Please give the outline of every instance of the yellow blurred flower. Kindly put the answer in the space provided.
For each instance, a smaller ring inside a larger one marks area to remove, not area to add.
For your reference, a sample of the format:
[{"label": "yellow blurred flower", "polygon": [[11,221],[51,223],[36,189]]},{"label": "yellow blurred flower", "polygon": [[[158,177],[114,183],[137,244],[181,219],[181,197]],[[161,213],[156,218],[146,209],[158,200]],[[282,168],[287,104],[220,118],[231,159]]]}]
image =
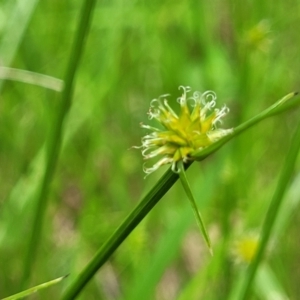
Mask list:
[{"label": "yellow blurred flower", "polygon": [[246,44],[252,48],[252,49],[256,49],[262,51],[262,52],[266,52],[269,50],[272,43],[270,36],[271,29],[270,24],[267,20],[263,20],[246,32],[245,37]]},{"label": "yellow blurred flower", "polygon": [[255,234],[247,234],[240,238],[239,239],[235,244],[233,251],[234,258],[235,258],[237,262],[249,264],[253,259],[257,251],[259,243],[259,239],[257,235]]},{"label": "yellow blurred flower", "polygon": [[208,91],[202,94],[195,92],[189,98],[190,87],[186,87],[180,86],[179,88],[183,90],[183,94],[177,100],[180,105],[181,109],[179,116],[175,113],[169,105],[166,99],[167,95],[163,95],[158,98],[151,101],[148,114],[150,119],[155,119],[162,125],[163,129],[152,127],[148,125],[141,124],[141,127],[153,131],[142,138],[142,145],[138,148],[142,148],[142,154],[146,160],[159,156],[162,157],[151,167],[144,166],[144,173],[149,174],[166,164],[171,164],[173,172],[178,172],[177,166],[177,162],[181,160],[184,162],[194,160],[191,154],[196,150],[202,149],[210,145],[218,140],[222,137],[232,132],[232,129],[223,129],[217,128],[217,123],[221,122],[221,118],[227,114],[230,110],[225,106],[220,109],[214,108],[216,104],[216,94],[212,91]]}]

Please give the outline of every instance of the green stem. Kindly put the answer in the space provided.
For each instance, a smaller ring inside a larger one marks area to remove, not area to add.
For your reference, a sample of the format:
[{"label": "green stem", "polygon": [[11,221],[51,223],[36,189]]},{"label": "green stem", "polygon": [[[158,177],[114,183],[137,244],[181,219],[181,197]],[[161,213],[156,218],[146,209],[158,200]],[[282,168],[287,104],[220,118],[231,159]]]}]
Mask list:
[{"label": "green stem", "polygon": [[266,216],[262,229],[262,235],[260,243],[256,255],[247,272],[244,287],[241,293],[241,297],[238,299],[248,299],[250,295],[252,284],[257,270],[263,258],[264,253],[270,238],[279,209],[282,202],[285,191],[293,173],[294,167],[298,154],[300,147],[300,122],[294,134],[290,148],[288,153],[282,170],[279,179],[275,192]]},{"label": "green stem", "polygon": [[299,93],[290,93],[272,105],[249,120],[234,128],[232,133],[229,134],[219,140],[206,148],[195,151],[191,154],[191,157],[196,160],[202,160],[211,154],[216,151],[233,138],[240,134],[251,127],[263,120],[267,118],[286,111],[295,107],[300,104],[300,99],[296,99],[290,100]]},{"label": "green stem", "polygon": [[[83,270],[62,296],[62,300],[70,300],[75,298],[99,269],[109,258],[139,223],[151,210],[155,205],[178,179],[178,175],[174,173],[169,169],[160,180],[129,215],[126,219],[111,236],[103,246],[98,251],[89,263]],[[201,151],[198,155],[197,160],[201,161],[214,152],[230,140],[234,136],[240,133],[268,116],[272,113],[272,115],[286,110],[286,109],[277,110],[278,103],[282,104],[282,100],[281,100],[274,105],[277,107],[271,106],[272,110],[268,109],[252,119],[237,127],[232,135],[224,138],[218,142],[216,147],[214,144]],[[296,94],[293,93],[283,98],[285,101]],[[300,101],[298,101],[292,106],[298,105]],[[190,164],[183,166],[187,169]]]},{"label": "green stem", "polygon": [[[116,230],[102,247],[98,251],[87,266],[84,269],[66,291],[62,297],[62,300],[70,300],[75,298],[99,269],[109,258],[125,239],[152,209],[178,179],[178,175],[173,172],[169,169],[157,183],[128,216],[125,220]],[[188,168],[189,164],[185,167]]]},{"label": "green stem", "polygon": [[62,138],[64,121],[68,111],[70,110],[73,88],[73,84],[75,76],[83,50],[84,43],[89,27],[91,16],[96,0],[85,0],[82,10],[78,28],[75,38],[65,76],[65,86],[61,97],[60,106],[47,142],[47,156],[46,167],[36,198],[36,208],[34,215],[33,227],[30,232],[29,244],[24,262],[22,282],[22,289],[30,278],[30,274],[37,255],[45,214],[48,202],[47,197],[49,186],[53,176],[61,147],[61,142]]}]

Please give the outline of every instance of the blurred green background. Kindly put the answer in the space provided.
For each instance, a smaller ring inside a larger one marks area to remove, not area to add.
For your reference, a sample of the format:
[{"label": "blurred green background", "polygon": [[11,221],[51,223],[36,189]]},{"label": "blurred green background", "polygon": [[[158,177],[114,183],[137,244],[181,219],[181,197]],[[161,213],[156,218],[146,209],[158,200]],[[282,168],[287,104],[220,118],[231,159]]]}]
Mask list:
[{"label": "blurred green background", "polygon": [[[113,1],[98,1],[76,80],[73,102],[65,128],[62,152],[51,188],[39,255],[33,271],[30,287],[69,273],[70,277],[63,282],[35,295],[29,299],[57,299],[70,280],[77,275],[103,243],[165,171],[159,170],[145,179],[142,169],[143,161],[140,151],[129,148],[140,143],[140,139],[146,132],[138,126],[140,122],[148,123],[147,112],[150,100],[166,93],[171,93],[170,104],[174,107],[180,94],[179,85],[190,86],[196,91],[214,90],[218,96],[218,106],[226,105],[231,109],[223,123],[224,128],[234,127],[264,109],[289,92],[299,90],[300,50],[300,1],[183,1]],[[159,299],[238,299],[239,283],[244,274],[247,263],[238,246],[246,239],[257,237],[277,182],[278,176],[299,116],[299,110],[289,112],[264,121],[230,143],[204,162],[193,164],[187,174],[212,239],[215,255],[211,258],[199,232],[187,198],[180,184],[176,184],[123,244],[83,291],[79,299]],[[29,234],[32,226],[35,188],[45,167],[44,145],[60,100],[61,80],[64,75],[81,8],[81,1],[35,0],[1,0],[0,5],[0,266],[0,298],[18,292]],[[300,178],[298,165],[284,202],[264,264],[260,267],[253,291],[253,299],[299,299],[300,257],[299,225]],[[44,80],[51,88],[41,87],[36,75],[33,85],[26,83],[31,74],[23,73],[14,81],[18,70],[8,70],[4,67],[20,69],[55,77]]]}]

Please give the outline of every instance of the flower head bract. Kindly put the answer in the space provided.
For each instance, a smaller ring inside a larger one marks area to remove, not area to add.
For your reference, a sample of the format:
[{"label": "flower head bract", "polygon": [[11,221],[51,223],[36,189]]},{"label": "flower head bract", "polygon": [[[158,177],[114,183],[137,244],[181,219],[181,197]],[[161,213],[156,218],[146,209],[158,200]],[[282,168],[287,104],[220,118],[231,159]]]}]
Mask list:
[{"label": "flower head bract", "polygon": [[178,116],[169,105],[166,99],[167,95],[163,95],[158,98],[151,101],[148,114],[150,119],[154,119],[162,125],[162,129],[142,124],[141,127],[153,131],[142,138],[142,145],[138,148],[142,148],[142,156],[147,160],[156,157],[161,157],[151,168],[144,165],[144,173],[149,174],[166,164],[171,164],[173,172],[178,172],[177,164],[181,159],[184,163],[196,159],[191,155],[194,151],[202,149],[209,146],[224,136],[232,132],[232,129],[223,129],[216,127],[223,117],[228,113],[229,109],[225,106],[220,109],[215,108],[217,95],[212,91],[208,91],[202,94],[195,92],[189,98],[187,94],[191,91],[190,87],[186,87],[180,86],[179,88],[183,90],[183,95],[177,99],[180,106],[180,112]]}]

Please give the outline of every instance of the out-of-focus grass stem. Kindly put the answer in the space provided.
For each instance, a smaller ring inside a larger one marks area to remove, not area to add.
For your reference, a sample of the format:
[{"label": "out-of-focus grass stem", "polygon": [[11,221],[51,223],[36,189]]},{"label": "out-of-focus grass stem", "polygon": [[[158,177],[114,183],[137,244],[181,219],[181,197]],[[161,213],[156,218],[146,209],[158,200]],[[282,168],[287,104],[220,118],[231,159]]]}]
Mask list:
[{"label": "out-of-focus grass stem", "polygon": [[244,286],[242,290],[240,299],[248,300],[251,294],[251,290],[252,284],[256,274],[258,268],[263,259],[264,254],[272,233],[273,227],[281,205],[285,191],[288,185],[293,173],[295,162],[297,158],[300,147],[300,121],[292,139],[290,148],[285,160],[274,195],[268,210],[262,229],[262,234],[261,239],[257,253],[253,261],[250,265],[247,274]]},{"label": "out-of-focus grass stem", "polygon": [[47,197],[48,191],[55,169],[58,159],[61,147],[61,143],[65,118],[70,108],[75,76],[83,50],[84,42],[88,31],[92,13],[96,0],[85,0],[82,8],[78,26],[66,71],[64,78],[65,86],[62,93],[57,115],[54,119],[48,139],[47,144],[46,169],[41,180],[40,186],[36,196],[36,209],[34,213],[34,219],[30,233],[28,248],[24,262],[21,286],[24,287],[30,278],[31,271],[36,258],[41,236],[47,204],[48,204]]}]

